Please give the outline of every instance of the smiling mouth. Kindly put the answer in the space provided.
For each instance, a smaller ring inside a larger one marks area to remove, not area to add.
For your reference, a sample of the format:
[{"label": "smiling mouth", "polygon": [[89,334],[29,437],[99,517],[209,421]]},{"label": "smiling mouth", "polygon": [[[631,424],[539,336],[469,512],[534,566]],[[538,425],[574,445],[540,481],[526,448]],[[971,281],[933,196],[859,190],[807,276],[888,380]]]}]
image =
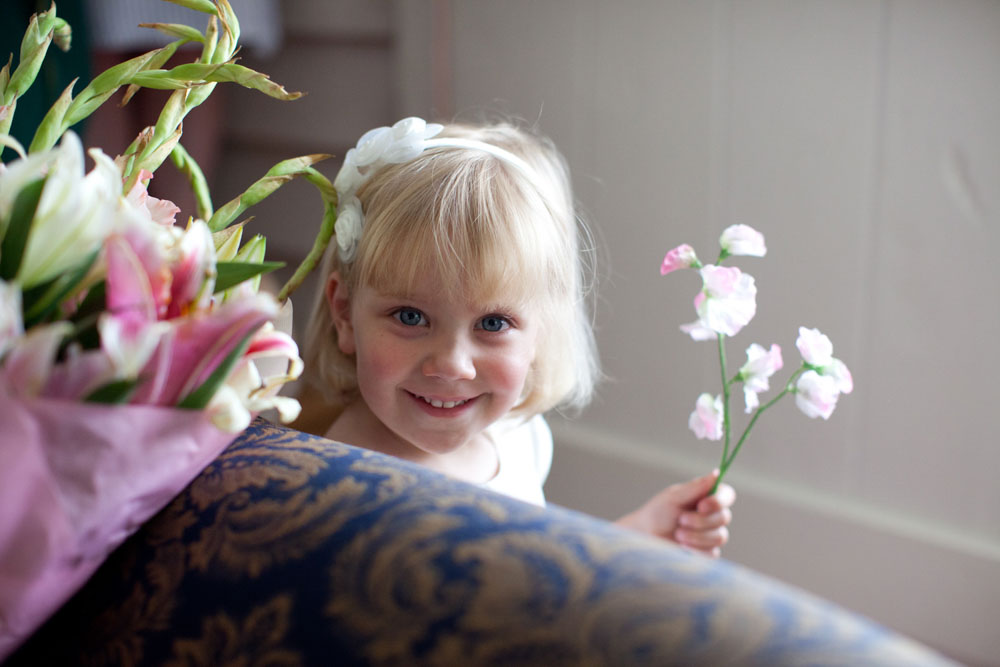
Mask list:
[{"label": "smiling mouth", "polygon": [[416,398],[423,401],[429,405],[436,408],[450,409],[459,407],[466,404],[473,399],[468,399],[453,401],[443,401],[414,394],[410,394]]}]

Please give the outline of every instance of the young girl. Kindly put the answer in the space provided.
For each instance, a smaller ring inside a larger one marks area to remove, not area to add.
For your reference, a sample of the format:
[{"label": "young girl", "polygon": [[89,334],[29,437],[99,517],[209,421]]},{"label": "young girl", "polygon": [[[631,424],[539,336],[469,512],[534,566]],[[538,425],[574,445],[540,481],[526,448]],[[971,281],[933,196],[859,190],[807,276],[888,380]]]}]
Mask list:
[{"label": "young girl", "polygon": [[[339,199],[336,238],[324,262],[325,284],[312,314],[306,341],[306,366],[339,414],[325,433],[326,437],[414,461],[447,474],[536,504],[545,504],[542,489],[552,458],[552,436],[542,414],[553,408],[581,408],[590,399],[599,371],[587,303],[586,254],[574,210],[565,162],[549,141],[509,125],[443,127],[412,118],[367,133],[348,154],[335,182]],[[618,522],[716,556],[726,539],[734,493],[726,484],[710,497],[714,473],[667,489]]]}]

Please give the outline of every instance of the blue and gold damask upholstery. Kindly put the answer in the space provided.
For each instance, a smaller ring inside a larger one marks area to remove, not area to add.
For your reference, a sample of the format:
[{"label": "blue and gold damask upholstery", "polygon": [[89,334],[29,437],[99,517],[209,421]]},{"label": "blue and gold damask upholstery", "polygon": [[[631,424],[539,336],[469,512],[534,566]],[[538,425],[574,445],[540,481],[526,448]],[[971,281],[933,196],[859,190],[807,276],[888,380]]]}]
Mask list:
[{"label": "blue and gold damask upholstery", "polygon": [[386,456],[332,442],[258,420],[163,511],[116,551],[81,591],[10,659],[9,665],[480,665],[938,665],[946,662],[920,646],[839,608],[724,561],[714,561],[567,510],[529,506]]}]

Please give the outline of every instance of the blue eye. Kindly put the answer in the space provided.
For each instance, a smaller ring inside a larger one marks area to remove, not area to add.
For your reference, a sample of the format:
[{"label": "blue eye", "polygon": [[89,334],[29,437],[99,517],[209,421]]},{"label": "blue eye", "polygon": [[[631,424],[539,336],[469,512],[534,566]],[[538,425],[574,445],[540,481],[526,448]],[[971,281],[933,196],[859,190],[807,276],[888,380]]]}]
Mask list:
[{"label": "blue eye", "polygon": [[483,318],[480,322],[480,327],[487,332],[499,332],[504,330],[510,326],[508,319],[499,315],[490,315]]},{"label": "blue eye", "polygon": [[419,326],[423,324],[425,320],[424,315],[418,310],[410,308],[401,308],[393,313],[394,316],[398,321],[407,326]]}]

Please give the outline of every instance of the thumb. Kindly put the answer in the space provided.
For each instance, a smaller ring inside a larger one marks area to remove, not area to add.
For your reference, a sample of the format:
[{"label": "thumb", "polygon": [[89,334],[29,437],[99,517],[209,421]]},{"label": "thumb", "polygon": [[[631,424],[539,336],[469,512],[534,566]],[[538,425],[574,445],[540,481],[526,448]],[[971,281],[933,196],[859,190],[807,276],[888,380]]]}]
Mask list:
[{"label": "thumb", "polygon": [[716,481],[719,475],[719,470],[715,469],[711,473],[674,486],[674,499],[681,507],[694,507],[698,501],[708,495]]}]

